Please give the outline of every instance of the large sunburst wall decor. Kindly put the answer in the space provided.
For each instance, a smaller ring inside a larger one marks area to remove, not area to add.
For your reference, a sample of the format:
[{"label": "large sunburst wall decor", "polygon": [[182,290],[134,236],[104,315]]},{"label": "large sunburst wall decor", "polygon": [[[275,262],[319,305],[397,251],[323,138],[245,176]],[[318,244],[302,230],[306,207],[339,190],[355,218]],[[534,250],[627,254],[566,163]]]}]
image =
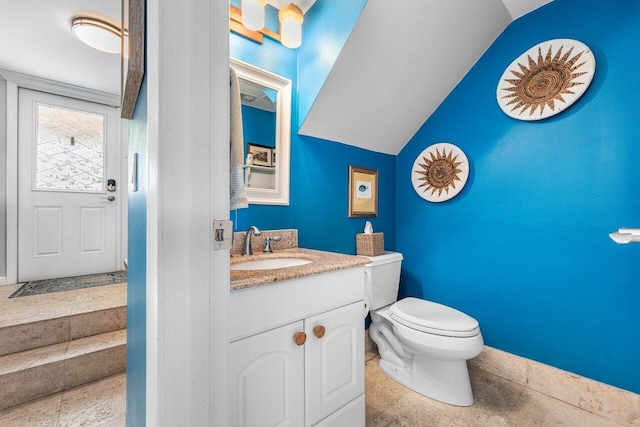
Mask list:
[{"label": "large sunburst wall decor", "polygon": [[569,39],[555,39],[538,44],[521,55],[507,67],[499,81],[497,91],[497,101],[504,113],[513,118],[528,121],[544,119],[559,113],[575,102],[587,89],[592,80],[595,70],[595,59],[590,49],[580,41]]},{"label": "large sunburst wall decor", "polygon": [[447,143],[438,143],[428,147],[420,153],[413,165],[411,178],[414,189],[419,196],[431,202],[442,202],[451,199],[461,191],[467,180],[469,172],[469,165],[467,157],[457,146]]}]

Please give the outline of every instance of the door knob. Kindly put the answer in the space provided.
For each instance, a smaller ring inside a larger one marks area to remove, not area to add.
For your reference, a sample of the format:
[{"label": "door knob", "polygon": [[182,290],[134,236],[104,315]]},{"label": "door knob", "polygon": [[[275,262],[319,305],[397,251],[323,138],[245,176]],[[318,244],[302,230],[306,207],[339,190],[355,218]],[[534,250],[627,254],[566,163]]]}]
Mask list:
[{"label": "door knob", "polygon": [[323,335],[324,337],[326,331],[324,326],[318,325],[313,328],[313,332],[315,336],[319,339],[323,338]]},{"label": "door knob", "polygon": [[101,199],[105,199],[111,202],[115,200],[115,196],[111,195],[110,195],[106,197],[101,197]]},{"label": "door knob", "polygon": [[298,333],[294,334],[294,340],[297,345],[300,346],[304,344],[306,340],[306,334],[303,332],[296,332]]}]

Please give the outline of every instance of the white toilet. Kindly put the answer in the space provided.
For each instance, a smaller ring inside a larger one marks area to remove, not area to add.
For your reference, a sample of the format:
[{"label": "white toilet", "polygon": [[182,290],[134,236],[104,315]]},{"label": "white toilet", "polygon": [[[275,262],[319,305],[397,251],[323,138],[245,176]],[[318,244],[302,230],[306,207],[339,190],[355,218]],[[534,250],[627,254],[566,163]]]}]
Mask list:
[{"label": "white toilet", "polygon": [[369,328],[370,337],[377,345],[381,358],[379,364],[382,371],[392,378],[417,392],[432,398],[452,405],[465,406],[473,405],[474,401],[466,361],[480,354],[483,347],[483,341],[478,322],[471,317],[455,309],[436,303],[410,297],[397,301],[402,259],[402,253],[386,252],[381,256],[370,257],[371,263],[365,266],[365,286],[372,322]]}]

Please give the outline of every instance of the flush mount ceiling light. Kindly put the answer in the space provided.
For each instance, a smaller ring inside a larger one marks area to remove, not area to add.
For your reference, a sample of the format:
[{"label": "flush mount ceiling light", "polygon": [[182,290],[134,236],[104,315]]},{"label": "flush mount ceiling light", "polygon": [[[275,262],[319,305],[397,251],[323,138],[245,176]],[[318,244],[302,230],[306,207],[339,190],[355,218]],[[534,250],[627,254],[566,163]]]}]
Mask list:
[{"label": "flush mount ceiling light", "polygon": [[90,17],[74,17],[71,23],[73,33],[84,43],[93,48],[100,51],[113,54],[120,54],[121,50],[121,30],[116,26],[99,19]]},{"label": "flush mount ceiling light", "polygon": [[301,45],[302,33],[303,13],[301,9],[294,4],[289,4],[289,5],[282,7],[279,12],[281,43],[288,48],[295,49]]},{"label": "flush mount ceiling light", "polygon": [[263,29],[265,25],[265,8],[267,1],[265,0],[242,0],[241,6],[242,14],[242,24],[247,28],[254,31],[259,31]]}]

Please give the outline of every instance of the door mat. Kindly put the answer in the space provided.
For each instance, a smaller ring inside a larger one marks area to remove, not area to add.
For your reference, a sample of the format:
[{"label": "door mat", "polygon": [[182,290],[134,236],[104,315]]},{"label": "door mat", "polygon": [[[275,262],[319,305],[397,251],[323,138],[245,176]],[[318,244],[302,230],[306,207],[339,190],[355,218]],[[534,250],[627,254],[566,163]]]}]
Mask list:
[{"label": "door mat", "polygon": [[50,279],[26,282],[9,297],[11,298],[36,295],[48,293],[72,290],[122,283],[127,282],[127,271],[118,271],[116,272],[105,273],[62,278]]}]

